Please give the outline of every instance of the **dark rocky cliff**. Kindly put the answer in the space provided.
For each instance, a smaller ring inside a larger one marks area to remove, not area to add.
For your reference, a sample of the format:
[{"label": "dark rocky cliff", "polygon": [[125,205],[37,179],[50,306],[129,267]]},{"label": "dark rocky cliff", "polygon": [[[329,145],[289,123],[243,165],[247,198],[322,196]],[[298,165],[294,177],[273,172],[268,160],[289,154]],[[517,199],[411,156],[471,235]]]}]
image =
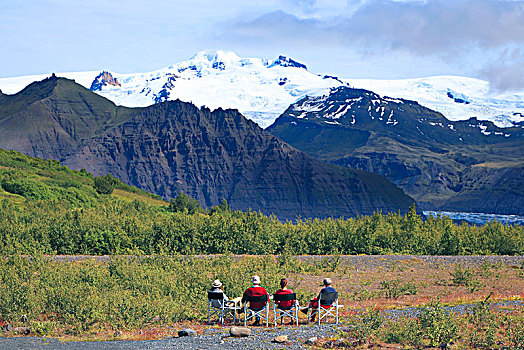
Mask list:
[{"label": "dark rocky cliff", "polygon": [[511,214],[524,215],[524,154],[522,150],[524,143],[524,130],[521,125],[510,128],[497,128],[492,122],[482,122],[473,118],[466,121],[452,122],[439,113],[424,107],[413,101],[382,97],[370,91],[344,87],[333,90],[327,97],[308,97],[289,107],[267,130],[297,148],[332,164],[371,171],[384,175],[414,198],[423,209]]},{"label": "dark rocky cliff", "polygon": [[[33,86],[25,92],[33,96],[32,100],[15,95],[9,97],[11,105],[15,102],[20,104],[14,114],[5,109],[4,117],[0,122],[0,128],[6,137],[0,140],[0,147],[19,150],[29,155],[57,159],[74,169],[84,168],[98,176],[110,172],[125,182],[169,198],[183,190],[206,206],[217,205],[224,197],[234,209],[253,209],[285,219],[302,217],[353,216],[360,214],[370,214],[376,210],[405,212],[413,200],[385,178],[376,174],[329,165],[309,156],[278,139],[245,118],[235,110],[210,110],[178,101],[161,103],[145,108],[132,109],[116,107],[112,103],[69,80],[52,78]],[[6,126],[15,131],[16,137],[10,137]]]}]

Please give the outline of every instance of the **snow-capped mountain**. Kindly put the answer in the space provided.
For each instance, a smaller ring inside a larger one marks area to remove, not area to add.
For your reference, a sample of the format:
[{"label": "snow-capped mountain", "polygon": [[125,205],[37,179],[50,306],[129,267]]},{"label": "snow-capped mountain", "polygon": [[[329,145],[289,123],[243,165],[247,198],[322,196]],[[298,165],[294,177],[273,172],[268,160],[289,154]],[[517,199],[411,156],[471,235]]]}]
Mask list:
[{"label": "snow-capped mountain", "polygon": [[491,94],[489,82],[472,78],[453,76],[437,76],[427,78],[413,79],[391,80],[349,79],[345,80],[353,87],[371,90],[380,95],[417,101],[422,105],[441,113],[450,120],[455,121],[466,120],[472,117],[485,121],[491,121],[499,127],[510,127],[517,123],[524,121],[524,91],[509,93]]},{"label": "snow-capped mountain", "polygon": [[[232,52],[216,51],[201,51],[190,59],[153,72],[132,74],[123,74],[103,72],[67,73],[57,73],[56,75],[71,79],[120,105],[131,107],[143,107],[159,102],[178,99],[214,109],[219,107],[237,109],[247,117],[253,120],[263,127],[267,127],[291,104],[308,95],[318,95],[328,93],[331,88],[345,84],[335,78],[318,76],[308,71],[306,66],[287,57],[281,56],[274,60],[268,60],[256,58],[241,58]],[[42,79],[47,76],[33,76],[16,78],[0,79],[0,89],[5,93],[15,93],[33,81]],[[114,83],[108,84],[103,83],[110,79]]]},{"label": "snow-capped mountain", "polygon": [[522,215],[524,211],[524,170],[524,154],[522,148],[524,137],[524,123],[513,127],[500,128],[488,121],[480,121],[474,118],[463,121],[451,121],[440,113],[426,107],[413,100],[383,97],[369,90],[340,87],[331,91],[329,95],[307,97],[290,106],[267,130],[287,143],[320,159],[334,164],[378,173],[385,176],[418,202],[419,207],[456,211],[466,211]]},{"label": "snow-capped mountain", "polygon": [[[488,82],[476,79],[460,77],[434,77],[418,79],[388,80],[340,79],[336,77],[317,75],[308,71],[306,65],[284,56],[271,60],[256,58],[241,58],[232,52],[218,51],[202,51],[190,59],[153,72],[126,74],[102,71],[63,73],[56,74],[71,79],[120,105],[132,107],[141,107],[168,100],[178,99],[214,109],[219,107],[236,109],[263,127],[269,126],[291,104],[307,96],[327,95],[331,88],[347,85],[370,90],[382,95],[414,100],[443,114],[451,120],[464,120],[474,117],[480,120],[490,120],[500,127],[512,126],[514,122],[524,122],[524,91],[512,94],[490,95]],[[12,94],[18,92],[31,82],[44,79],[50,75],[40,75],[10,78],[0,78],[0,88],[2,92]]]}]

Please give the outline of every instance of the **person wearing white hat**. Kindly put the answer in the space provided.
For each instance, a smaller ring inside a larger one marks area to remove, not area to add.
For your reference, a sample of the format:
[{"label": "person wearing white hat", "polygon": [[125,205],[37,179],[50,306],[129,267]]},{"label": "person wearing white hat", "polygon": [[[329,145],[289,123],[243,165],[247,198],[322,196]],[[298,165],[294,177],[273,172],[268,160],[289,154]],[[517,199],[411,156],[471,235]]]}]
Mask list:
[{"label": "person wearing white hat", "polygon": [[[257,297],[267,295],[269,299],[269,294],[265,288],[260,286],[261,280],[257,274],[252,277],[252,286],[247,289],[244,293],[242,299],[242,303],[246,303],[246,297]],[[266,304],[265,302],[250,302],[250,309],[257,310],[257,311],[264,308]],[[254,326],[259,325],[260,318],[257,316],[253,324]]]},{"label": "person wearing white hat", "polygon": [[[223,290],[223,285],[219,279],[217,279],[212,283],[212,287],[210,291],[211,292],[219,293],[223,293],[224,298],[225,302],[229,300]],[[211,302],[213,307],[216,308],[221,308],[222,304],[221,300],[217,299],[213,299]]]}]

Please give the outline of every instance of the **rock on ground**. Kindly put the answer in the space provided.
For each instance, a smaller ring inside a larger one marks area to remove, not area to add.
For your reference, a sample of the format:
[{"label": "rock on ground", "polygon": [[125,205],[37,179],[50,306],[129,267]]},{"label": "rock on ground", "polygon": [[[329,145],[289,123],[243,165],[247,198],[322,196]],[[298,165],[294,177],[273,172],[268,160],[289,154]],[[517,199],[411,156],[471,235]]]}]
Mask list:
[{"label": "rock on ground", "polygon": [[230,331],[230,335],[234,337],[247,337],[251,335],[251,331],[249,328],[243,327],[231,327]]},{"label": "rock on ground", "polygon": [[273,342],[278,343],[284,343],[288,341],[288,336],[286,335],[280,335],[282,336],[278,336],[274,338]]},{"label": "rock on ground", "polygon": [[187,329],[183,329],[178,332],[179,337],[190,336],[196,336],[197,334],[197,332],[196,331],[192,329],[186,328]]}]

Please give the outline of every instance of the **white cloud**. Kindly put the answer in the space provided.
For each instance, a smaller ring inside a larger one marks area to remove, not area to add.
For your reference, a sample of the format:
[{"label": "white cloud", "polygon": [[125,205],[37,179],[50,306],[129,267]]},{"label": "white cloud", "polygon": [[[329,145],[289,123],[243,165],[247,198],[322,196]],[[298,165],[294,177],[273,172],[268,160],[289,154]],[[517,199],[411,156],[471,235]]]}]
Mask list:
[{"label": "white cloud", "polygon": [[[274,45],[296,49],[311,47],[319,49],[336,48],[360,53],[363,58],[388,55],[400,57],[407,55],[422,57],[437,57],[456,68],[470,66],[466,71],[471,74],[475,68],[488,64],[487,60],[496,52],[508,47],[522,47],[524,43],[524,2],[504,0],[436,0],[414,1],[370,0],[368,1],[349,1],[344,4],[347,11],[332,11],[330,16],[319,16],[320,10],[317,6],[322,2],[308,1],[297,1],[309,10],[310,15],[297,15],[289,11],[278,10],[247,19],[240,19],[224,27],[223,32],[232,42]],[[517,61],[510,55],[504,58],[504,67],[514,67]],[[488,75],[489,66],[483,76],[494,77],[493,73]],[[497,81],[496,85],[502,88],[506,84]],[[496,61],[491,69],[502,66]]]},{"label": "white cloud", "polygon": [[480,74],[490,81],[490,88],[493,92],[512,91],[522,90],[524,87],[524,48],[515,48],[511,49],[505,49],[498,59],[488,64],[485,68],[481,70]]}]

